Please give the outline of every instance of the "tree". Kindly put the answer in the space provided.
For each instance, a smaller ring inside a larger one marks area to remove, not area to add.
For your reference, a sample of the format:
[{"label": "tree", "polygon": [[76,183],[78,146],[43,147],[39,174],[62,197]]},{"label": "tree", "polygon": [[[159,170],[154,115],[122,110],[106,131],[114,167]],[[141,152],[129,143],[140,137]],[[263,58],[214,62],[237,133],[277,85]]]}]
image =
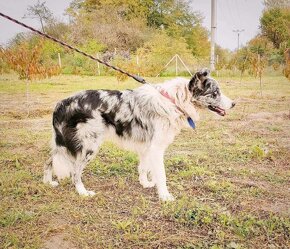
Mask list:
[{"label": "tree", "polygon": [[189,48],[194,56],[198,57],[202,57],[204,58],[209,56],[210,50],[210,43],[208,39],[208,32],[200,25],[196,25],[198,26],[193,27],[188,31],[186,32],[184,36]]},{"label": "tree", "polygon": [[283,70],[284,75],[290,80],[290,48],[286,49],[286,50],[284,54],[285,58],[285,66]]},{"label": "tree", "polygon": [[7,63],[4,55],[4,51],[5,51],[3,47],[0,46],[0,74],[2,74],[8,72],[9,72],[9,67]]},{"label": "tree", "polygon": [[[191,1],[185,0],[86,0],[82,1],[78,0],[74,0],[71,4],[67,11],[72,17],[77,28],[75,33],[82,39],[82,37],[90,36],[90,38],[94,38],[103,43],[110,49],[115,48],[135,50],[149,40],[153,33],[156,31],[164,30],[167,35],[178,39],[181,37],[185,38],[189,48],[192,50],[193,55],[198,56],[206,56],[209,52],[208,32],[201,25],[201,16],[198,12],[193,12],[190,5]],[[82,35],[78,34],[82,31]]]},{"label": "tree", "polygon": [[270,56],[274,49],[273,45],[271,41],[265,37],[261,35],[258,35],[247,43],[247,45],[238,51],[237,52],[233,60],[241,72],[241,76],[248,69],[249,73],[255,76],[261,76],[262,73],[265,68],[268,64]]},{"label": "tree", "polygon": [[266,9],[277,8],[288,8],[290,7],[290,3],[289,0],[264,0],[264,4],[266,8]]},{"label": "tree", "polygon": [[219,70],[220,70],[226,67],[229,63],[231,59],[232,55],[231,51],[227,49],[224,49],[218,45],[217,44],[215,49],[216,57],[216,69]]},{"label": "tree", "polygon": [[34,5],[29,5],[27,9],[27,14],[23,17],[26,18],[30,18],[35,19],[33,18],[39,19],[42,29],[43,32],[45,32],[44,28],[44,24],[47,23],[53,19],[53,15],[49,8],[45,6],[46,2],[40,2],[40,0],[38,0],[38,2]]},{"label": "tree", "polygon": [[290,47],[290,24],[289,26],[290,20],[290,7],[287,8],[272,8],[264,12],[263,15],[260,20],[262,34],[267,37],[273,42],[274,46],[278,49],[282,48],[285,51],[286,47]]},{"label": "tree", "polygon": [[60,73],[60,68],[48,60],[44,60],[44,55],[43,50],[44,42],[41,38],[41,40],[35,40],[34,43],[24,40],[18,45],[9,47],[10,48],[0,50],[0,58],[3,58],[6,63],[8,64],[11,69],[18,73],[20,79],[29,79],[29,80],[37,78],[42,78],[51,77],[52,75],[56,75]]},{"label": "tree", "polygon": [[139,18],[131,19],[127,20],[119,16],[119,9],[111,6],[105,6],[101,8],[96,9],[91,12],[87,13],[80,13],[74,20],[74,24],[72,24],[72,32],[73,38],[75,43],[82,44],[86,43],[86,40],[95,39],[109,49],[107,50],[114,51],[116,48],[118,51],[125,50],[136,51],[137,48],[143,45],[151,31],[146,25],[145,21]]}]

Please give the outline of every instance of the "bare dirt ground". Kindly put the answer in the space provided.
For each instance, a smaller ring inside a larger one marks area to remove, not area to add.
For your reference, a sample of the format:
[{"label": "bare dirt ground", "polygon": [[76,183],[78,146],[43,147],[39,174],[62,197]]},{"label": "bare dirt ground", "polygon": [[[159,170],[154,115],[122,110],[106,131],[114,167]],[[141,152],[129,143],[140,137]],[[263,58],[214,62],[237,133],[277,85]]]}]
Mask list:
[{"label": "bare dirt ground", "polygon": [[69,180],[63,181],[59,187],[52,188],[41,183],[43,164],[49,155],[49,144],[51,137],[51,115],[55,102],[78,90],[84,89],[107,88],[102,85],[104,81],[109,82],[109,88],[132,88],[136,86],[132,82],[117,84],[114,78],[104,78],[68,76],[62,76],[48,80],[30,83],[28,103],[24,83],[12,78],[5,80],[0,78],[0,104],[1,108],[0,131],[0,240],[1,248],[150,248],[289,248],[290,182],[290,144],[290,84],[282,77],[265,79],[263,97],[257,92],[258,84],[255,79],[247,79],[243,84],[227,79],[220,79],[222,87],[227,95],[237,99],[238,105],[224,118],[216,117],[207,112],[202,112],[202,121],[198,123],[196,131],[184,130],[167,151],[165,159],[169,188],[176,198],[175,202],[161,204],[154,189],[143,189],[138,182],[137,172],[138,158],[132,153],[123,151],[111,144],[103,145],[97,158],[87,168],[84,175],[85,185],[97,193],[93,198],[83,198],[77,195]]}]

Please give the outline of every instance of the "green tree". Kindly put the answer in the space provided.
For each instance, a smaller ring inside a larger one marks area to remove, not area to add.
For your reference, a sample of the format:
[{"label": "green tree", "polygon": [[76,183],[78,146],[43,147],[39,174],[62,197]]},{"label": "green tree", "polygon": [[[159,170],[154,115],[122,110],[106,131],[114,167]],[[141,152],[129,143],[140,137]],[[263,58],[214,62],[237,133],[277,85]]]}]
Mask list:
[{"label": "green tree", "polygon": [[243,75],[246,70],[251,74],[255,76],[260,76],[265,68],[268,64],[269,60],[269,58],[274,49],[273,45],[271,41],[265,37],[261,35],[258,35],[247,43],[247,46],[246,46],[238,51],[237,52],[233,60],[238,69],[241,71],[241,75],[242,73]]},{"label": "green tree", "polygon": [[146,20],[140,17],[128,18],[122,14],[123,8],[114,4],[108,4],[108,1],[104,4],[88,8],[82,6],[89,1],[85,1],[81,3],[76,8],[68,10],[73,13],[74,19],[72,26],[72,33],[74,36],[74,40],[81,44],[85,44],[87,39],[94,39],[103,44],[111,51],[118,50],[129,50],[134,51],[144,43],[152,31],[146,25]]},{"label": "green tree", "polygon": [[85,1],[75,0],[71,4],[67,12],[74,18],[76,25],[78,31],[86,35],[77,35],[82,37],[91,36],[103,43],[110,49],[114,48],[129,49],[134,51],[150,39],[155,30],[164,30],[170,36],[178,39],[181,37],[185,38],[189,48],[192,50],[193,55],[198,56],[205,56],[209,51],[208,33],[201,25],[201,14],[192,11],[191,1],[183,0],[83,0]]},{"label": "green tree", "polygon": [[191,62],[192,64],[193,58],[192,54],[188,47],[185,38],[179,38],[179,39],[168,36],[164,31],[162,31],[155,34],[150,41],[146,42],[143,47],[137,50],[138,57],[139,55],[140,70],[144,70],[141,73],[142,75],[155,76],[160,72],[168,61],[176,54],[180,55],[182,59],[186,62]]},{"label": "green tree", "polygon": [[209,57],[210,49],[210,43],[208,39],[208,33],[201,25],[197,25],[197,26],[191,28],[189,32],[188,30],[184,36],[188,45],[188,47],[191,51],[194,56],[199,57]]},{"label": "green tree", "polygon": [[275,47],[279,49],[281,48],[285,51],[286,47],[290,47],[290,7],[286,8],[272,8],[264,12],[263,15],[260,20],[262,34],[270,39],[273,43]]},{"label": "green tree", "polygon": [[215,50],[216,56],[216,69],[218,70],[222,70],[220,69],[226,68],[230,61],[232,57],[232,54],[230,50],[226,49],[223,48],[217,45],[216,46]]}]

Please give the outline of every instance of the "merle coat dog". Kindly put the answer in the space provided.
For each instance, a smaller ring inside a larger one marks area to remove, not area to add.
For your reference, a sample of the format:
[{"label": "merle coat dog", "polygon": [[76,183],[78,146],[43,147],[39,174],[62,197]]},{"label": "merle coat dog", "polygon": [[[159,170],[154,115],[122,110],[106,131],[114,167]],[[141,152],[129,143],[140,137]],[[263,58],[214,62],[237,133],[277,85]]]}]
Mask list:
[{"label": "merle coat dog", "polygon": [[145,188],[156,186],[160,200],[174,200],[167,188],[163,156],[166,149],[183,127],[189,127],[188,118],[190,118],[195,122],[199,120],[198,109],[206,108],[222,116],[226,114],[225,110],[234,107],[234,102],[222,94],[218,82],[209,76],[209,70],[203,69],[196,73],[190,80],[179,78],[157,85],[146,84],[136,89],[123,91],[111,90],[86,90],[59,102],[56,106],[53,115],[53,142],[51,158],[46,162],[43,181],[57,187],[58,183],[52,179],[52,172],[60,179],[67,177],[71,177],[78,193],[85,196],[91,196],[95,193],[86,189],[81,178],[84,168],[96,155],[99,147],[104,140],[112,140],[124,148],[135,151],[138,155],[140,160],[138,168],[140,184]]}]

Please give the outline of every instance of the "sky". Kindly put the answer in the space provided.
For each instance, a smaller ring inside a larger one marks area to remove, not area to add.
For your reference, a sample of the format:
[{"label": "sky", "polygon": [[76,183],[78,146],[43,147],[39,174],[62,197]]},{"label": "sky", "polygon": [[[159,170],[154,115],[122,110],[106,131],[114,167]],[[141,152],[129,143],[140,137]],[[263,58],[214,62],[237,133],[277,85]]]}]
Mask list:
[{"label": "sky", "polygon": [[[217,0],[217,22],[216,43],[224,48],[229,48],[227,49],[233,50],[237,49],[238,44],[237,33],[234,33],[233,30],[244,30],[240,35],[240,45],[246,45],[247,42],[254,37],[260,32],[259,27],[259,20],[262,14],[263,8],[264,8],[262,0]],[[203,23],[206,28],[210,31],[211,25],[211,0],[193,0],[192,6],[193,10],[200,11],[204,18]]]},{"label": "sky", "polygon": [[[263,7],[262,0],[217,0],[217,28],[216,43],[222,47],[234,50],[237,48],[237,34],[232,31],[240,28],[246,30],[240,34],[240,45],[245,45],[247,41],[248,41],[254,37],[259,33],[259,19],[262,13]],[[35,19],[23,18],[27,11],[27,6],[36,4],[38,0],[0,0],[0,12],[1,12],[21,21],[35,28],[40,28],[39,22]],[[4,45],[19,32],[24,32],[26,29],[0,17],[0,45]],[[192,0],[192,9],[201,13],[204,18],[203,21],[203,25],[210,31],[211,15],[211,0]],[[67,21],[68,17],[63,15],[66,8],[68,7],[71,0],[46,0],[46,5],[59,20]]]}]

